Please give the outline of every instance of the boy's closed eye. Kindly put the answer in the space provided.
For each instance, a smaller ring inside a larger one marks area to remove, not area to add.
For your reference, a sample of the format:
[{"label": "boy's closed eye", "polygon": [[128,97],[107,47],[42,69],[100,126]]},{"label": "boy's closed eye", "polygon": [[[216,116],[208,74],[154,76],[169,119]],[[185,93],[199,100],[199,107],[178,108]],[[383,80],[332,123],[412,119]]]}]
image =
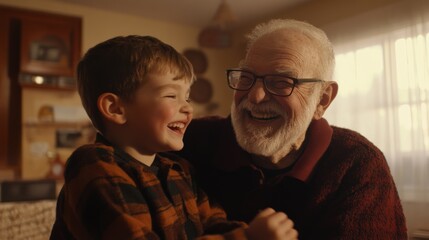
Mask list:
[{"label": "boy's closed eye", "polygon": [[[177,97],[177,95],[172,95],[174,94],[170,95],[166,95],[163,97],[174,99],[178,98]],[[186,102],[190,103],[191,101],[190,97],[188,95],[185,100]]]}]

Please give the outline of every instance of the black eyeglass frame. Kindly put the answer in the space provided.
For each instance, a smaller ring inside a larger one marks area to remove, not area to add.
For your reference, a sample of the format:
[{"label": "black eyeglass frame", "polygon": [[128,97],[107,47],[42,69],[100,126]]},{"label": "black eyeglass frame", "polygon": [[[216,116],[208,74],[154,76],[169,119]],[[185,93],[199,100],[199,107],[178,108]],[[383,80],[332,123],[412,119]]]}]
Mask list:
[{"label": "black eyeglass frame", "polygon": [[[227,79],[228,85],[231,89],[239,91],[249,91],[254,85],[258,79],[261,79],[266,90],[268,92],[273,95],[286,97],[290,96],[295,88],[295,86],[303,83],[318,82],[324,82],[324,80],[311,78],[302,78],[302,79],[291,77],[285,74],[275,74],[257,75],[250,71],[238,68],[232,68],[226,70]],[[285,95],[272,92],[267,86],[265,79],[268,76],[286,77],[294,81],[293,82],[292,89],[288,95]],[[230,77],[229,77],[231,72],[244,72],[249,74],[253,76],[253,81],[251,85],[248,88],[244,89],[238,89],[232,86],[230,82]]]}]

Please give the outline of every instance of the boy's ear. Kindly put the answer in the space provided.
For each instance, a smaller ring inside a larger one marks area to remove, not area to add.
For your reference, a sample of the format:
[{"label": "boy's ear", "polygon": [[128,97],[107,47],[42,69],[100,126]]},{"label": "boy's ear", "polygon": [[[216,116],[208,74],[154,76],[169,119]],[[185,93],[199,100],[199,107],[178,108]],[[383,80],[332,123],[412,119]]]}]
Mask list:
[{"label": "boy's ear", "polygon": [[126,122],[125,109],[121,100],[116,94],[110,93],[104,93],[98,97],[97,105],[100,112],[106,120],[118,124],[123,124]]},{"label": "boy's ear", "polygon": [[327,86],[325,86],[325,88],[322,94],[318,105],[317,106],[316,111],[313,118],[317,120],[321,118],[326,110],[335,98],[337,94],[338,90],[338,85],[336,82],[332,81],[333,82],[329,82]]}]

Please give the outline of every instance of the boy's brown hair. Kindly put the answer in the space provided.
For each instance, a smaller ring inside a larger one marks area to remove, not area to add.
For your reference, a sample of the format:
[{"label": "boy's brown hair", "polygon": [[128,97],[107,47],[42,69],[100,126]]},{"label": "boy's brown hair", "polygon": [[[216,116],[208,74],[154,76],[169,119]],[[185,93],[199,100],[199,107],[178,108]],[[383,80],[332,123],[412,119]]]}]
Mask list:
[{"label": "boy's brown hair", "polygon": [[188,81],[194,81],[193,68],[189,61],[172,47],[153,37],[149,36],[143,36],[131,35],[115,37],[98,44],[87,51],[87,52],[79,63],[77,69],[77,81],[78,89],[82,104],[86,111],[94,126],[99,131],[103,133],[105,130],[102,117],[97,106],[98,97],[102,94],[108,92],[115,94],[127,101],[132,99],[135,92],[144,80],[147,73],[157,71],[161,73],[170,70],[177,74],[177,79],[184,79]]}]

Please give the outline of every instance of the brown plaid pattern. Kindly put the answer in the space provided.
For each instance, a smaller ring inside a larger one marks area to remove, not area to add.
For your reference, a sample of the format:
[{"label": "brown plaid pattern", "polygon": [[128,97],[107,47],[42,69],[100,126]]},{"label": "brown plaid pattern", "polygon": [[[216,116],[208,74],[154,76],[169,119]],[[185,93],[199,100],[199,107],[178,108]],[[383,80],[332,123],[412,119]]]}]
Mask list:
[{"label": "brown plaid pattern", "polygon": [[205,193],[198,188],[192,177],[192,169],[186,161],[172,154],[157,154],[155,164],[158,168],[158,172],[134,159],[126,153],[110,144],[99,135],[96,143],[79,147],[68,160],[65,173],[65,183],[58,199],[56,220],[51,235],[51,239],[178,239],[245,239],[244,229],[245,223],[227,221],[225,212],[219,207],[210,203]]}]

